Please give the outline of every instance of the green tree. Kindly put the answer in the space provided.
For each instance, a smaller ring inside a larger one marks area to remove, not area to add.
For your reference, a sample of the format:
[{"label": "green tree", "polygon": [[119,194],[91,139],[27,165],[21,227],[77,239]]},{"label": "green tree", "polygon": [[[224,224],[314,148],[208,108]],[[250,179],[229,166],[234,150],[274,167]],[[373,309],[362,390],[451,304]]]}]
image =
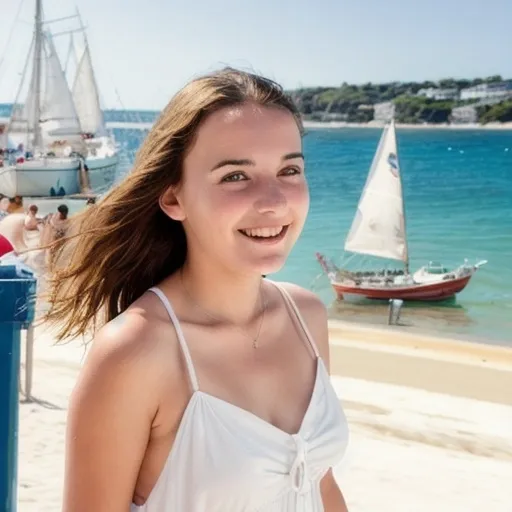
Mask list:
[{"label": "green tree", "polygon": [[512,100],[500,102],[491,106],[482,106],[477,109],[478,118],[479,122],[483,124],[491,122],[512,122]]}]

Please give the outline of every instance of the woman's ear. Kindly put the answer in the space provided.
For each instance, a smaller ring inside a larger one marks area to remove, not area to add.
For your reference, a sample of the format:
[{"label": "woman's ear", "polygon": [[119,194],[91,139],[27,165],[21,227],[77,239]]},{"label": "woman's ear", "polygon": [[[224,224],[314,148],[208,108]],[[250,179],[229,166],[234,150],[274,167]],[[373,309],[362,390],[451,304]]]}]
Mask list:
[{"label": "woman's ear", "polygon": [[172,219],[178,221],[184,221],[186,217],[185,213],[179,199],[176,187],[171,186],[160,196],[159,203],[160,207],[165,214]]}]

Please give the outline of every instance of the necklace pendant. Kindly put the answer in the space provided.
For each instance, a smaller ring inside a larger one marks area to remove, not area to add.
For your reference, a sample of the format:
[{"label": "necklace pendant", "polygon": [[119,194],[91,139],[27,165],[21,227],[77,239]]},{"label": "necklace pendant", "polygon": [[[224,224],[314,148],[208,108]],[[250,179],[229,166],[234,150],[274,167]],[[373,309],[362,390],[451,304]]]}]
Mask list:
[{"label": "necklace pendant", "polygon": [[253,349],[257,349],[258,347],[257,339],[254,339],[252,344],[253,348]]}]

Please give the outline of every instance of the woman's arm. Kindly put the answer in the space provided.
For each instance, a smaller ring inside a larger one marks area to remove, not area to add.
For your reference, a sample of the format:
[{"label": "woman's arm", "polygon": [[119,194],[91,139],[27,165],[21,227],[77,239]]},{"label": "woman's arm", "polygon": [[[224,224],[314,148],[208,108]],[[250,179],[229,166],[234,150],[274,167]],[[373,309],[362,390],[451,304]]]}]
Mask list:
[{"label": "woman's arm", "polygon": [[70,401],[68,418],[63,512],[127,512],[131,504],[140,466],[143,459],[150,434],[152,422],[158,409],[157,398],[160,394],[156,382],[151,352],[144,342],[143,328],[124,314],[105,327],[95,339]]},{"label": "woman's arm", "polygon": [[333,475],[332,468],[324,477],[321,482],[321,494],[325,512],[348,512],[347,506],[342,493]]}]

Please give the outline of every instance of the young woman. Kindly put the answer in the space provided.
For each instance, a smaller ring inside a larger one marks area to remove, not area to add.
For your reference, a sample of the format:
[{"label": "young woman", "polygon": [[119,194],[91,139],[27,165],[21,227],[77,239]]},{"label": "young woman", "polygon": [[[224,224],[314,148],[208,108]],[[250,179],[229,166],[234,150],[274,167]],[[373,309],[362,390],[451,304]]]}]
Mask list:
[{"label": "young woman", "polygon": [[192,81],[171,100],[140,149],[132,172],[98,204],[79,216],[75,235],[59,249],[52,287],[52,306],[48,319],[60,324],[60,338],[86,333],[90,327],[100,323],[69,407],[64,512],[257,512],[346,512],[346,505],[330,469],[341,460],[348,440],[347,423],[328,377],[329,355],[326,309],[315,295],[292,284],[276,283],[261,277],[280,270],[303,228],[309,204],[302,149],[301,120],[293,104],[276,83],[261,77],[228,68]]}]

